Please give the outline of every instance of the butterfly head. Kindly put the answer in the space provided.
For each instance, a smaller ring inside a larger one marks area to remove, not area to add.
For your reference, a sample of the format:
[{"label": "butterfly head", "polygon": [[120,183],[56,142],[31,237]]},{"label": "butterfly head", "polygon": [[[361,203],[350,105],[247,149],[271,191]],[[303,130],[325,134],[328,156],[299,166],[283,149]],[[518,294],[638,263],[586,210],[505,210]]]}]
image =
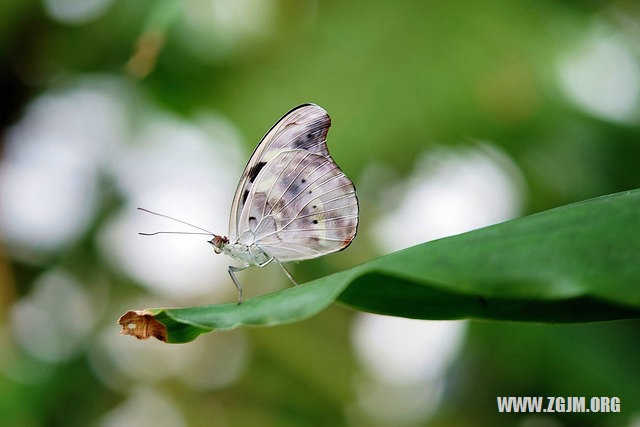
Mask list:
[{"label": "butterfly head", "polygon": [[228,238],[226,236],[222,236],[214,235],[214,237],[212,240],[208,241],[214,248],[215,253],[219,254],[222,253],[224,245],[228,244],[229,242]]}]

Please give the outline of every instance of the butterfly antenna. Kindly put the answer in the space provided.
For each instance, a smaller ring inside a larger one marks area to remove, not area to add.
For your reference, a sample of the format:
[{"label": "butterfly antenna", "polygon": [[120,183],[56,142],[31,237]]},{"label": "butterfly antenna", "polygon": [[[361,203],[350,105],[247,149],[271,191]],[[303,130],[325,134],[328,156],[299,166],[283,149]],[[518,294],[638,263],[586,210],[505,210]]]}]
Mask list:
[{"label": "butterfly antenna", "polygon": [[140,232],[137,234],[145,236],[151,236],[159,234],[177,234],[198,235],[210,235],[210,233],[192,232],[188,232],[168,231],[157,231],[159,232],[147,233]]},{"label": "butterfly antenna", "polygon": [[[200,227],[167,215],[155,212],[149,210],[144,208],[138,207],[137,209],[148,213],[166,218],[195,228],[205,232],[210,235],[215,236],[213,232]],[[138,233],[144,235],[151,235],[168,233],[169,234],[203,234],[205,233],[200,233],[178,232],[157,232],[153,233]]]}]

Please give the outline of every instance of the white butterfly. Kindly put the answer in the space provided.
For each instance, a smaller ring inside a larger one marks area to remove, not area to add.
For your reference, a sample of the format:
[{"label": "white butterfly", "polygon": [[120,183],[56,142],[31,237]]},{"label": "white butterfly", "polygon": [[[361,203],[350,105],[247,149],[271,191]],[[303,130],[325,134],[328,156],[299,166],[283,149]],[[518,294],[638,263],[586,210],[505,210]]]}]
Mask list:
[{"label": "white butterfly", "polygon": [[263,267],[273,261],[280,265],[291,281],[298,285],[282,262],[312,259],[345,249],[356,235],[358,223],[358,203],[353,183],[339,168],[329,154],[326,144],[326,137],[331,121],[326,111],[315,104],[303,104],[286,113],[265,135],[253,153],[242,175],[233,199],[229,224],[229,236],[220,236],[203,229],[214,236],[209,242],[217,253],[224,253],[240,262],[240,266],[229,266],[228,271],[239,293],[239,304],[243,300],[242,287],[235,274],[251,266]]}]

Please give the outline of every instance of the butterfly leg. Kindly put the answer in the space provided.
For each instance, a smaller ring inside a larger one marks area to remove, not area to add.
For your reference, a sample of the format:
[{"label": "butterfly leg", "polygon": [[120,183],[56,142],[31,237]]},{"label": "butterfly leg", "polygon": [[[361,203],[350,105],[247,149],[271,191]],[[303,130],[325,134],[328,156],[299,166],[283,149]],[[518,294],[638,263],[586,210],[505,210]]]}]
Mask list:
[{"label": "butterfly leg", "polygon": [[264,267],[270,263],[275,259],[273,258],[271,258],[269,259],[265,262],[261,264],[256,265],[260,268]]},{"label": "butterfly leg", "polygon": [[243,270],[249,267],[248,265],[245,265],[241,267],[229,266],[228,271],[235,285],[238,290],[239,295],[238,304],[241,304],[243,301],[243,296],[242,287],[240,283],[235,275],[235,273]]},{"label": "butterfly leg", "polygon": [[287,276],[295,286],[298,286],[298,284],[291,274],[281,261],[276,258],[273,259],[277,262],[277,263],[283,270]]}]

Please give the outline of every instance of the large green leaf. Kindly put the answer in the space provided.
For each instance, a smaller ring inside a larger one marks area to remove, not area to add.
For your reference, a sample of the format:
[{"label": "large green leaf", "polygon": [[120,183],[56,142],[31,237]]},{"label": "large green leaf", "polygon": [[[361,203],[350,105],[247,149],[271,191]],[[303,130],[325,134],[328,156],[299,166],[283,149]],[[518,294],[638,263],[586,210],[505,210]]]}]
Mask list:
[{"label": "large green leaf", "polygon": [[314,315],[336,300],[356,309],[390,315],[424,319],[449,319],[472,318],[546,322],[582,322],[634,318],[640,318],[640,189],[584,201],[455,236],[425,243],[375,259],[350,269],[315,280],[306,284],[250,299],[241,304],[226,304],[174,309],[151,309],[144,312],[145,323],[141,321],[140,312],[130,312],[121,322],[124,332],[144,336],[136,326],[153,322],[161,334],[146,333],[174,343],[191,341],[201,333],[241,326],[267,326],[297,321]]}]

